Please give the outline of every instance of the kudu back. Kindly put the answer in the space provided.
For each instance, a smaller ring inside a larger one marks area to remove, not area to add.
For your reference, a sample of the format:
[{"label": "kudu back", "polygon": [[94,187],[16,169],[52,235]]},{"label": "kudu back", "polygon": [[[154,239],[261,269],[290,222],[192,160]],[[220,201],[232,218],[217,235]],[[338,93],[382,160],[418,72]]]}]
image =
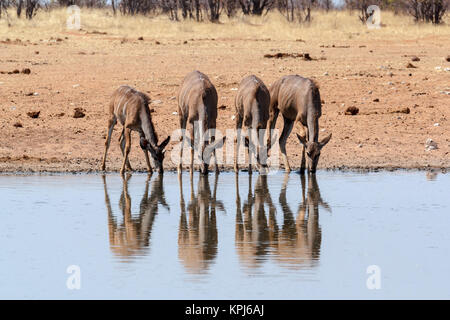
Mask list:
[{"label": "kudu back", "polygon": [[[194,145],[196,136],[201,148],[201,156],[199,157],[201,161],[200,170],[205,175],[208,171],[209,157],[205,157],[211,149],[215,162],[216,174],[218,170],[215,148],[218,143],[214,143],[215,139],[215,132],[210,131],[211,135],[208,141],[204,141],[204,134],[206,130],[212,129],[216,129],[217,109],[218,97],[216,89],[208,77],[204,74],[198,71],[193,71],[186,76],[181,85],[178,95],[178,111],[180,126],[182,130],[181,145],[179,156],[178,172],[181,173],[182,169],[182,158],[184,141],[187,139],[185,131],[188,123],[190,126],[190,137],[189,142],[191,149],[190,170],[191,174],[193,173],[194,161]],[[199,130],[195,136],[195,129]]]}]

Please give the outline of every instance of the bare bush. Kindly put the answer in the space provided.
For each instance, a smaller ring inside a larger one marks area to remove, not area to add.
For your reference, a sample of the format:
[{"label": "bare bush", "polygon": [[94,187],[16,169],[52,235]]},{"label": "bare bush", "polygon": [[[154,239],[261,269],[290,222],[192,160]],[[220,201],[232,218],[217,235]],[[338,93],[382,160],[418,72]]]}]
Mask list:
[{"label": "bare bush", "polygon": [[240,5],[243,13],[246,15],[259,15],[266,14],[272,9],[275,2],[272,0],[239,0]]},{"label": "bare bush", "polygon": [[315,0],[278,0],[277,5],[279,11],[285,16],[288,21],[293,22],[306,23],[310,22],[312,18],[311,13],[312,8],[318,4]]},{"label": "bare bush", "polygon": [[438,24],[442,23],[442,19],[445,13],[449,7],[449,0],[410,0],[406,2],[407,10],[414,18],[415,22],[430,22],[434,24]]}]

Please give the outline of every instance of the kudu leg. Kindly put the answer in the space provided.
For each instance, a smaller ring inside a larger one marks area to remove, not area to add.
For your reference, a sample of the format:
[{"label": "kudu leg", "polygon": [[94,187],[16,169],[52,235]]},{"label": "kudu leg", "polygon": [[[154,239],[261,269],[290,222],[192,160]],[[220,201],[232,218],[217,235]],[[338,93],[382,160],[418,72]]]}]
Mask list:
[{"label": "kudu leg", "polygon": [[179,160],[178,169],[177,167],[178,174],[181,174],[182,173],[183,155],[184,144],[186,135],[186,119],[184,118],[180,118],[180,127],[182,131],[180,139],[181,144],[179,154]]},{"label": "kudu leg", "polygon": [[105,148],[101,169],[103,171],[105,170],[107,153],[108,149],[110,145],[112,133],[117,120],[115,116],[112,116],[108,121],[107,138],[105,144]]},{"label": "kudu leg", "polygon": [[[122,129],[122,131],[121,135],[119,139],[119,143],[121,150],[123,157],[124,155],[125,146],[125,142],[124,135],[125,129]],[[131,165],[128,158],[127,163],[127,165],[126,163],[128,170],[132,171]]]},{"label": "kudu leg", "polygon": [[236,135],[237,133],[235,140],[234,160],[234,169],[237,174],[239,172],[238,159],[239,153],[239,149],[241,137],[241,132],[243,119],[239,114],[236,118]]},{"label": "kudu leg", "polygon": [[249,163],[248,166],[248,174],[251,175],[252,173],[252,153],[250,149],[251,143],[253,146],[252,137],[252,129],[248,127],[247,126],[247,131],[248,143],[246,146],[248,158]]},{"label": "kudu leg", "polygon": [[131,129],[127,128],[125,128],[124,136],[125,144],[124,157],[122,167],[120,173],[123,175],[125,173],[126,169],[126,164],[128,160],[129,153],[131,148]]},{"label": "kudu leg", "polygon": [[190,133],[190,137],[191,141],[190,146],[191,150],[190,165],[190,175],[193,176],[194,168],[194,149],[195,145],[194,140],[195,131],[194,133],[195,128],[194,123],[192,123]]},{"label": "kudu leg", "polygon": [[[214,148],[213,151],[214,162],[215,174],[218,175],[219,173],[219,169],[217,161],[216,150],[216,148]],[[210,142],[211,145],[214,145],[215,139],[215,135],[211,137]]]},{"label": "kudu leg", "polygon": [[286,152],[286,143],[289,136],[291,132],[293,127],[294,121],[290,120],[291,119],[284,118],[284,125],[283,130],[281,136],[279,140],[280,148],[283,158],[286,172],[289,173],[291,170]]},{"label": "kudu leg", "polygon": [[[151,174],[153,173],[153,169],[152,169],[149,157],[148,152],[147,150],[143,150],[143,151],[145,158],[148,170],[148,173]],[[131,168],[130,169],[131,171]]]},{"label": "kudu leg", "polygon": [[[301,146],[302,150],[301,157],[301,164],[299,173],[302,175],[305,173],[306,161],[306,156],[305,158],[306,149],[304,145],[302,143]],[[303,132],[305,135],[307,142],[308,140],[308,133],[307,128],[300,124],[303,130]]]},{"label": "kudu leg", "polygon": [[267,136],[268,134],[267,143],[267,148],[270,149],[272,145],[271,143],[273,130],[274,130],[279,112],[279,109],[275,109],[270,111],[269,119],[267,123],[267,127],[266,128],[268,129]]}]

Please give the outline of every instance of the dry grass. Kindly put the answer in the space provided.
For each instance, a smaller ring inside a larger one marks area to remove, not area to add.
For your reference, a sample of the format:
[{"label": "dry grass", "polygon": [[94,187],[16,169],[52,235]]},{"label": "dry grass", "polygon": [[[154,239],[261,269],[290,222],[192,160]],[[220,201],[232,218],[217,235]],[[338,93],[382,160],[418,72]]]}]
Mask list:
[{"label": "dry grass", "polygon": [[[331,39],[341,39],[366,38],[381,39],[392,38],[415,39],[431,35],[444,36],[450,36],[450,22],[447,16],[447,24],[436,26],[429,24],[415,24],[410,16],[396,15],[390,12],[382,12],[381,16],[384,27],[378,30],[370,30],[364,25],[360,23],[356,12],[351,13],[347,11],[319,12],[313,12],[313,22],[309,25],[301,25],[287,22],[283,16],[277,12],[273,12],[265,17],[238,17],[231,19],[224,16],[219,25],[207,22],[199,23],[192,21],[173,22],[163,15],[149,17],[145,16],[127,16],[117,15],[115,18],[109,10],[97,10],[81,9],[81,26],[84,31],[93,31],[106,32],[110,35],[124,37],[136,37],[140,36],[164,39],[217,38],[238,38],[242,39],[251,38],[255,39],[290,40],[301,39],[308,40],[320,38],[324,40]],[[39,11],[36,17],[31,21],[24,19],[17,19],[14,14],[10,13],[9,18],[0,20],[0,37],[19,38],[29,40],[51,36],[66,31],[67,12],[61,8],[50,11]]]}]

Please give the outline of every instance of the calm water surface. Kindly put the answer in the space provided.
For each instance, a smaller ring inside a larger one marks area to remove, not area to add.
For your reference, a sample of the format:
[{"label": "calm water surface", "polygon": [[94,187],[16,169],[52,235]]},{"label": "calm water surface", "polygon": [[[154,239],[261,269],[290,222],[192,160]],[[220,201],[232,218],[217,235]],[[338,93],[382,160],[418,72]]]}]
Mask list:
[{"label": "calm water surface", "polygon": [[[221,173],[218,178],[183,175],[180,182],[176,174],[167,173],[162,177],[157,175],[135,174],[124,179],[117,175],[64,175],[0,176],[0,298],[53,298],[72,299],[95,298],[192,299],[219,299],[402,298],[450,298],[450,174],[428,175],[424,172],[368,173],[319,172],[315,178],[281,174],[266,176],[240,174],[237,180],[234,173]],[[67,268],[72,265],[80,266],[81,289],[69,290],[66,284],[68,277]],[[367,288],[367,268],[375,264],[379,269],[381,289],[373,290]]]}]

